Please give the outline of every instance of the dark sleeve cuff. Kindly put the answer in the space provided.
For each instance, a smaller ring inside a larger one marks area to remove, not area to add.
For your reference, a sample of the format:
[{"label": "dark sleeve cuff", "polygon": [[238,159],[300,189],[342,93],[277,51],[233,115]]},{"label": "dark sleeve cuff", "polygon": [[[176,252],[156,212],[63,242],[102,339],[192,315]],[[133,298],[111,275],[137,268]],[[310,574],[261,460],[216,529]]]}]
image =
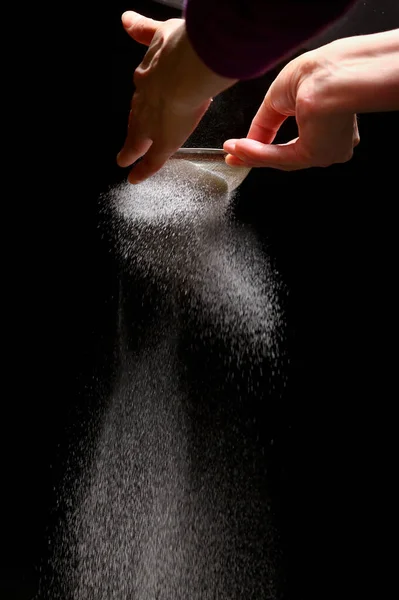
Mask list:
[{"label": "dark sleeve cuff", "polygon": [[205,64],[213,71],[222,76],[237,79],[247,79],[259,76],[293,53],[305,43],[339,18],[354,4],[354,0],[305,0],[301,1],[233,0],[186,0],[184,10],[188,37],[194,49]]}]

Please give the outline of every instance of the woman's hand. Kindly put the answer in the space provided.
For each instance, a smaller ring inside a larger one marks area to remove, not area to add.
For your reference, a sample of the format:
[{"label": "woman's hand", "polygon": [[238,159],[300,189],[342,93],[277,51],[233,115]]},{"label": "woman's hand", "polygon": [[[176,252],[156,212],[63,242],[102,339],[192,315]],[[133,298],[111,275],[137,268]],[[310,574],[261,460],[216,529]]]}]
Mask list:
[{"label": "woman's hand", "polygon": [[[354,147],[360,142],[356,113],[399,109],[399,30],[387,32],[338,40],[294,59],[282,70],[269,89],[262,104],[251,125],[246,139],[225,141],[224,148],[229,154],[225,161],[231,165],[245,165],[253,167],[270,167],[288,171],[313,167],[323,167],[348,161],[352,156]],[[285,144],[272,144],[281,125],[288,116],[294,116],[297,122],[299,137]]]},{"label": "woman's hand", "polygon": [[123,26],[129,35],[138,42],[149,46],[147,53],[134,74],[135,91],[132,101],[127,136],[124,145],[117,158],[118,166],[125,167],[144,157],[131,171],[128,178],[131,183],[139,183],[159,170],[170,156],[180,148],[196,127],[209,106],[212,97],[234,84],[236,80],[221,77],[211,71],[200,59],[193,49],[187,37],[184,19],[172,19],[165,22],[155,21],[132,11],[128,11],[122,15]]}]

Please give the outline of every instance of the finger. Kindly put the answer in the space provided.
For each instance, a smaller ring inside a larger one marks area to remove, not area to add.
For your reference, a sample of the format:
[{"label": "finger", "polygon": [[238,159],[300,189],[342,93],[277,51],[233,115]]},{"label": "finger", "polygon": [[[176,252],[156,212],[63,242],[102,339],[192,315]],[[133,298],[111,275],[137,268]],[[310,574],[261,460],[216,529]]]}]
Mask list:
[{"label": "finger", "polygon": [[152,141],[147,138],[138,138],[133,141],[127,141],[117,156],[117,165],[123,168],[127,167],[131,165],[144,155],[149,149],[151,147]]},{"label": "finger", "polygon": [[233,155],[229,154],[225,157],[225,162],[230,166],[238,167],[242,166],[247,167],[245,166],[250,166],[244,161]]},{"label": "finger", "polygon": [[132,183],[137,183],[146,179],[157,172],[165,163],[184,143],[198,125],[204,114],[211,104],[211,99],[208,99],[191,114],[184,119],[180,117],[177,121],[171,117],[170,111],[167,116],[164,128],[158,128],[160,132],[149,150],[143,159],[131,172],[128,179]]},{"label": "finger", "polygon": [[333,164],[346,162],[352,158],[355,138],[355,123],[353,115],[349,114],[317,114],[317,111],[312,110],[300,115],[298,111],[298,126],[301,143],[300,142],[301,153],[303,157],[308,157],[313,166],[320,167],[326,167]]},{"label": "finger", "polygon": [[357,116],[355,113],[354,118],[353,138],[353,147],[356,147],[360,142],[360,137],[358,125]]},{"label": "finger", "polygon": [[[231,166],[258,167],[266,166],[275,168],[275,165],[271,163],[266,165],[263,164],[263,157],[257,159],[253,158],[246,157],[241,159],[237,156],[233,154],[228,154],[225,159],[226,163]],[[299,138],[296,138],[284,144],[277,145],[279,146],[283,146],[295,144]],[[287,164],[283,166],[291,166],[291,163]],[[298,161],[296,158],[296,164]]]},{"label": "finger", "polygon": [[311,165],[305,165],[296,163],[294,164],[288,163],[284,164],[280,164],[270,163],[266,165],[254,164],[242,161],[236,157],[233,157],[229,155],[226,159],[227,164],[234,168],[238,167],[251,168],[269,168],[284,171],[291,171],[304,169],[309,167]]},{"label": "finger", "polygon": [[162,22],[153,20],[133,11],[127,11],[122,14],[122,23],[124,28],[130,37],[131,37],[137,42],[149,46],[153,37],[161,23]]},{"label": "finger", "polygon": [[121,167],[126,167],[132,164],[145,154],[152,144],[152,140],[140,130],[138,123],[133,123],[133,110],[130,113],[127,137],[123,146],[117,156],[117,164]]},{"label": "finger", "polygon": [[283,114],[274,108],[272,103],[273,91],[273,85],[269,90],[264,99],[253,120],[247,135],[248,138],[261,142],[264,144],[271,144],[283,122],[285,121],[288,115]]},{"label": "finger", "polygon": [[286,144],[262,144],[246,138],[237,141],[233,158],[226,157],[227,164],[239,166],[234,159],[236,157],[241,161],[240,166],[263,167],[269,167],[292,170],[311,166],[302,158],[298,149],[300,144],[299,139],[293,140]]},{"label": "finger", "polygon": [[223,150],[228,153],[233,154],[234,154],[236,142],[239,141],[236,139],[228,139],[230,140],[226,140],[223,145]]},{"label": "finger", "polygon": [[158,142],[154,142],[146,154],[142,161],[135,166],[131,171],[128,177],[128,181],[133,184],[140,183],[153,175],[161,169],[169,158],[179,149],[180,145],[168,146],[166,147],[162,144]]}]

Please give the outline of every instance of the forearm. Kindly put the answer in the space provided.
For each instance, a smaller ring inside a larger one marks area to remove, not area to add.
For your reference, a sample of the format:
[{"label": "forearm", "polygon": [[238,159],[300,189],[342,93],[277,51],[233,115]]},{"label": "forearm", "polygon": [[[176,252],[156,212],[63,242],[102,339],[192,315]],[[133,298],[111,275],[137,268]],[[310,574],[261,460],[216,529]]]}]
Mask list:
[{"label": "forearm", "polygon": [[336,113],[343,112],[361,113],[399,110],[399,29],[391,31],[363,36],[357,36],[338,40],[314,51],[314,56],[318,65],[318,72],[314,84],[318,97],[318,101],[323,111]]},{"label": "forearm", "polygon": [[[180,59],[174,67],[174,75],[168,75],[169,79],[176,79],[176,83],[173,92],[180,101],[176,104],[176,109],[182,110],[181,103],[192,107],[203,103],[205,100],[213,97],[235,84],[239,80],[220,75],[210,69],[199,56],[193,47],[188,37],[186,29],[182,21],[182,27],[175,38],[174,43],[179,46],[179,55]],[[176,77],[176,73],[181,75]]]},{"label": "forearm", "polygon": [[229,78],[244,79],[258,76],[270,69],[283,59],[287,58],[309,39],[340,17],[355,1],[353,0],[270,0],[186,0],[184,12],[188,36],[193,47],[204,63],[214,72]]}]

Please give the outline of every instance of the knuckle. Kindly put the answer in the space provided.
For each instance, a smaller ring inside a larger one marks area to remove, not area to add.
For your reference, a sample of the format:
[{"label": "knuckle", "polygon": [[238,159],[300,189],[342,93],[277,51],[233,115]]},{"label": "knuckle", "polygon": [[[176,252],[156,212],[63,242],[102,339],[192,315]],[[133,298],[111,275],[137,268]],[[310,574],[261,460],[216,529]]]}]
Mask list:
[{"label": "knuckle", "polygon": [[344,152],[341,155],[338,160],[334,161],[336,162],[339,163],[345,163],[351,160],[353,156],[353,148],[349,148],[351,149],[348,149]]},{"label": "knuckle", "polygon": [[321,168],[327,168],[331,166],[334,162],[334,161],[324,159],[318,159],[320,160],[316,160],[313,162],[313,166]]},{"label": "knuckle", "polygon": [[313,167],[326,168],[330,166],[335,162],[334,157],[324,154],[320,154],[314,151],[308,153],[304,162],[305,162],[308,167]]},{"label": "knuckle", "polygon": [[144,79],[145,75],[145,70],[140,66],[135,69],[133,76],[133,81],[135,85],[136,85],[142,81]]},{"label": "knuckle", "polygon": [[312,117],[316,115],[319,111],[320,105],[318,101],[317,94],[314,89],[309,89],[308,89],[299,94],[296,100],[296,113],[298,118],[303,122]]},{"label": "knuckle", "polygon": [[294,148],[296,159],[296,164],[302,168],[308,168],[314,166],[324,166],[325,159],[312,149],[307,148],[303,145],[300,150],[295,144]]},{"label": "knuckle", "polygon": [[162,166],[164,162],[159,156],[155,155],[147,155],[143,161],[146,169],[149,171],[157,170]]}]

